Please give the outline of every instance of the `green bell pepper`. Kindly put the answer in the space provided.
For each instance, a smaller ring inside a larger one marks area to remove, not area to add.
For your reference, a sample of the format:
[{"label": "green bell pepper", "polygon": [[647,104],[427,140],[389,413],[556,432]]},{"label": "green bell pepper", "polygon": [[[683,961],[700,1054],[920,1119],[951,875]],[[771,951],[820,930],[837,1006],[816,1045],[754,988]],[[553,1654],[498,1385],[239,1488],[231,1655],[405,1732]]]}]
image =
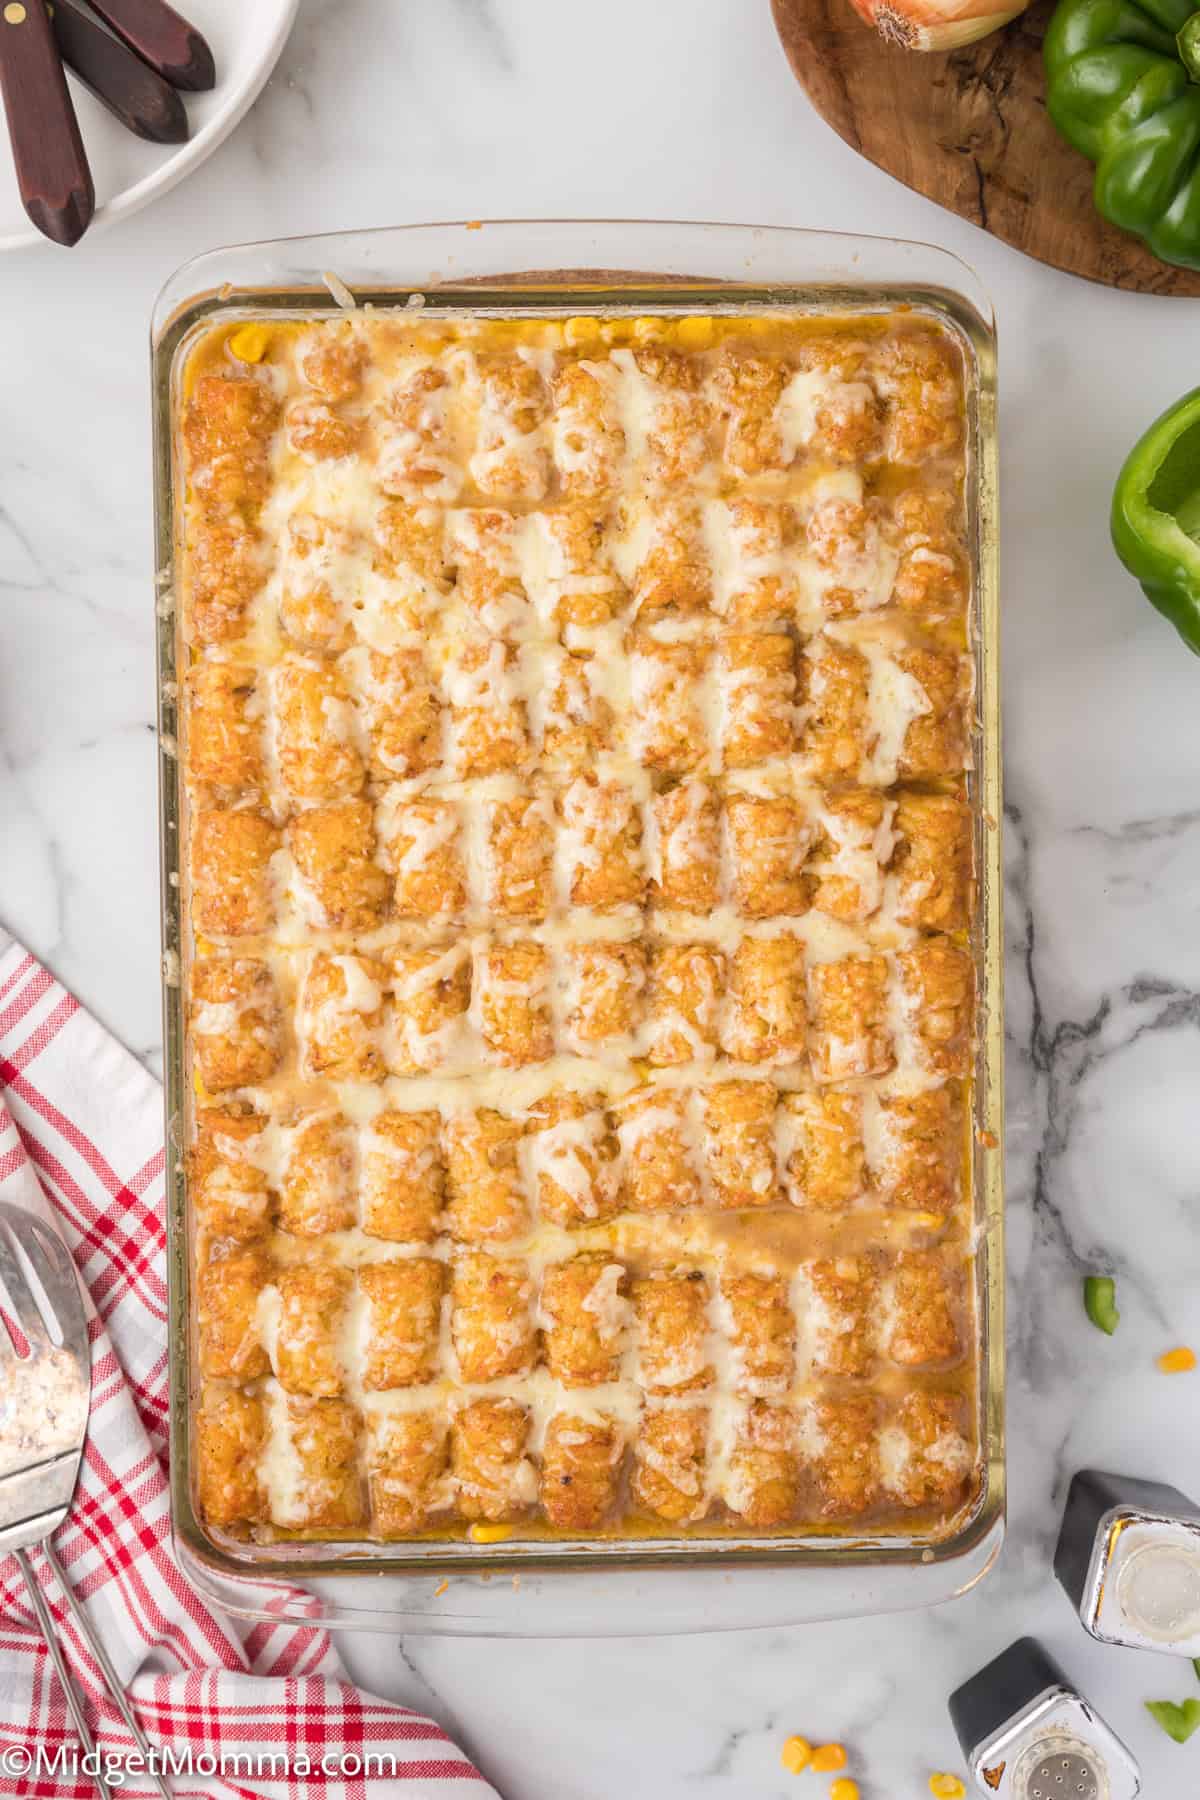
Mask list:
[{"label": "green bell pepper", "polygon": [[1179,1744],[1186,1743],[1200,1727],[1200,1700],[1190,1699],[1178,1704],[1164,1701],[1144,1702],[1146,1709],[1169,1737]]},{"label": "green bell pepper", "polygon": [[1048,111],[1060,134],[1097,165],[1093,198],[1101,216],[1140,237],[1160,260],[1188,268],[1200,268],[1200,53],[1200,14],[1191,0],[1060,0],[1046,33],[1043,46]]},{"label": "green bell pepper", "polygon": [[1121,470],[1114,493],[1111,518],[1112,539],[1119,558],[1140,583],[1149,601],[1172,622],[1192,650],[1200,655],[1200,387],[1163,413],[1136,444]]},{"label": "green bell pepper", "polygon": [[1085,1311],[1092,1324],[1109,1335],[1115,1333],[1120,1317],[1115,1298],[1115,1281],[1108,1277],[1086,1276],[1083,1285]]}]

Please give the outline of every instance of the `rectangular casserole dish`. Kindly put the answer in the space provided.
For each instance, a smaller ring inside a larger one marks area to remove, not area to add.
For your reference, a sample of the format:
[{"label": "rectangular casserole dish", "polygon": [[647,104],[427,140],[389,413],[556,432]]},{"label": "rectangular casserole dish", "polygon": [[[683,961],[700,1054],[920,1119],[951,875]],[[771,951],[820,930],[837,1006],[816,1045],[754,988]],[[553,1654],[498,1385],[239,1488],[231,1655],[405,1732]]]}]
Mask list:
[{"label": "rectangular casserole dish", "polygon": [[[222,253],[180,273],[160,301],[155,327],[163,756],[164,925],[173,1345],[172,1449],[175,1532],[188,1568],[212,1583],[267,1576],[482,1574],[496,1569],[554,1571],[557,1590],[571,1568],[772,1566],[824,1571],[784,1604],[790,1618],[861,1608],[862,1580],[851,1569],[872,1571],[873,1592],[936,1599],[969,1583],[994,1556],[1003,1515],[1000,1164],[999,776],[994,547],[994,358],[985,300],[953,291],[971,278],[953,260],[921,247],[714,226],[499,226],[419,228]],[[463,1537],[334,1543],[298,1537],[258,1543],[205,1525],[196,1509],[193,1422],[197,1382],[184,1149],[190,1140],[192,1095],[180,977],[191,956],[183,903],[188,879],[182,847],[188,824],[177,755],[178,612],[171,604],[183,511],[177,432],[184,363],[197,341],[211,326],[336,317],[347,293],[382,310],[419,304],[422,318],[684,317],[867,314],[905,308],[937,320],[959,342],[966,371],[967,544],[971,562],[971,636],[977,715],[970,780],[978,901],[971,937],[978,972],[969,1180],[973,1211],[979,1477],[970,1501],[945,1529],[904,1532],[890,1519],[885,1529],[785,1534],[538,1536],[475,1543]],[[357,1618],[365,1605],[357,1583],[353,1599],[331,1609]],[[552,266],[570,273],[511,276],[504,269]],[[609,274],[617,266],[660,270],[656,276]],[[825,1578],[843,1574],[844,1600]],[[531,1629],[563,1628],[543,1616]],[[401,1611],[414,1609],[411,1581]]]}]

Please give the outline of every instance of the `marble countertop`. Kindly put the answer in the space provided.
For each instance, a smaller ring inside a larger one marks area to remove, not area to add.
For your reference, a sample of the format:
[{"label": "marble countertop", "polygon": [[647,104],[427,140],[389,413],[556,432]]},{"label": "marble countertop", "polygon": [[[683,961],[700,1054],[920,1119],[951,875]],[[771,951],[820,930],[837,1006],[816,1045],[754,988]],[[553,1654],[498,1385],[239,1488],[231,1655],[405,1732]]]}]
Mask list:
[{"label": "marble countertop", "polygon": [[[1125,450],[1149,418],[1196,380],[1194,305],[1109,292],[1042,269],[921,200],[851,154],[810,111],[778,50],[765,0],[613,0],[585,11],[548,0],[307,1],[278,71],[244,125],[201,171],[149,211],[67,254],[49,247],[7,257],[2,268],[8,329],[0,379],[0,918],[139,1054],[156,1065],[159,1040],[147,331],[154,292],[179,262],[225,241],[444,217],[541,216],[702,217],[892,233],[941,242],[975,264],[996,300],[1001,358],[1004,693],[1007,779],[1011,1525],[1000,1567],[969,1597],[928,1613],[735,1635],[556,1643],[377,1638],[348,1641],[354,1669],[377,1690],[427,1708],[462,1738],[509,1800],[608,1800],[615,1793],[768,1797],[801,1790],[779,1769],[778,1748],[789,1731],[851,1743],[864,1800],[919,1800],[930,1769],[961,1766],[944,1707],[948,1690],[1024,1630],[1039,1634],[1141,1756],[1151,1800],[1196,1785],[1200,1742],[1179,1750],[1146,1719],[1141,1700],[1197,1692],[1187,1664],[1096,1647],[1080,1630],[1048,1567],[1067,1477],[1085,1462],[1142,1470],[1200,1494],[1199,1378],[1159,1376],[1154,1353],[1200,1337],[1200,930],[1200,670],[1112,558],[1105,523],[1112,480]],[[1101,1264],[1118,1270],[1123,1323],[1113,1341],[1088,1326],[1079,1301],[1079,1273]]]}]

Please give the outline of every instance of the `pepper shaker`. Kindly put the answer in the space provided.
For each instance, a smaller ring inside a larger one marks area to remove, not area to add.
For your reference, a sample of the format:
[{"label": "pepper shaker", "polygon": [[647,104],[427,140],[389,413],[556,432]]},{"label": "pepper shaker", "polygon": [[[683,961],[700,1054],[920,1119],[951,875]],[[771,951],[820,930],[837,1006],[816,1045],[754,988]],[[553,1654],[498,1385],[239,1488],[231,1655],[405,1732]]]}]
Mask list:
[{"label": "pepper shaker", "polygon": [[1008,1800],[1132,1800],[1141,1792],[1140,1774],[1131,1753],[1070,1683],[1056,1663],[1035,1639],[1023,1637],[951,1694],[948,1709],[978,1793]]},{"label": "pepper shaker", "polygon": [[1164,1484],[1095,1470],[1083,1470],[1071,1482],[1054,1561],[1055,1574],[1077,1610],[1085,1629],[1098,1641],[1192,1658],[1200,1656],[1200,1509],[1176,1488]]}]

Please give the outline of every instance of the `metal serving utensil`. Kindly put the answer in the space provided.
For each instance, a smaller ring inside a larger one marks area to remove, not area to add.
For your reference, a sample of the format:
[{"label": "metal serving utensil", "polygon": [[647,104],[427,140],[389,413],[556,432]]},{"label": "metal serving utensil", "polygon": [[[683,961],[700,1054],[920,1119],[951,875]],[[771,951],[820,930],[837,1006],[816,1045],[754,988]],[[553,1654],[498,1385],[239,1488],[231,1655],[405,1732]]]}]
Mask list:
[{"label": "metal serving utensil", "polygon": [[[109,1657],[70,1586],[50,1539],[69,1511],[82,1458],[90,1407],[90,1356],[85,1312],[72,1258],[56,1232],[31,1213],[0,1202],[0,1554],[12,1554],[18,1562],[81,1744],[90,1756],[96,1751],[79,1692],[68,1668],[50,1610],[25,1552],[32,1545],[41,1547],[79,1631],[100,1668],[109,1693],[145,1758],[161,1796],[170,1800],[170,1790],[152,1763],[152,1751]],[[112,1800],[107,1783],[98,1771],[92,1779],[103,1800]]]}]

